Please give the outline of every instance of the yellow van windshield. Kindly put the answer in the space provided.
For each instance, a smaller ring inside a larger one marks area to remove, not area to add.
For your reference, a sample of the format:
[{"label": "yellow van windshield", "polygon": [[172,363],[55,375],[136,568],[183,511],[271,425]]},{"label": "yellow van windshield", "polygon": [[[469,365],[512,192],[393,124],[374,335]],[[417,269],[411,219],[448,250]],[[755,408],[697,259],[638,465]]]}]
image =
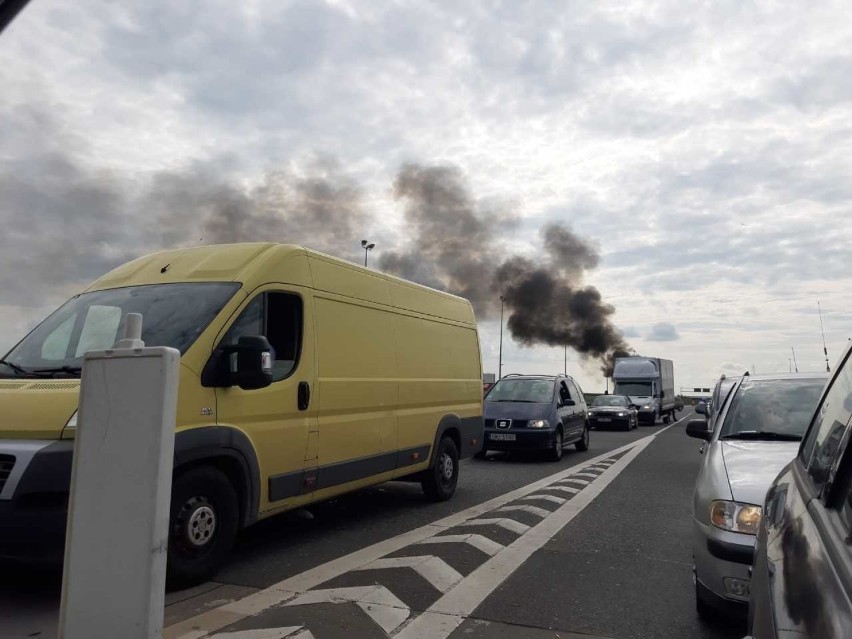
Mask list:
[{"label": "yellow van windshield", "polygon": [[83,356],[87,351],[110,349],[123,334],[127,313],[140,313],[144,316],[142,338],[147,346],[169,346],[184,353],[225,305],[239,287],[239,283],[178,283],[128,287],[84,293],[70,300],[40,324],[3,359],[14,366],[0,367],[0,376],[13,377],[35,374],[78,376]]}]

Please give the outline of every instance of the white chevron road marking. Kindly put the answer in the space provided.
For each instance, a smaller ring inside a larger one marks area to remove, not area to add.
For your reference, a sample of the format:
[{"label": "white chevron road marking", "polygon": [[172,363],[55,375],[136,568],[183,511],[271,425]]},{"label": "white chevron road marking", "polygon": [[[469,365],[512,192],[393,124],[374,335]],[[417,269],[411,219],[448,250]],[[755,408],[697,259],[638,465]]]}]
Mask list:
[{"label": "white chevron road marking", "polygon": [[621,463],[606,472],[592,485],[564,504],[532,529],[530,533],[519,537],[496,557],[488,560],[463,579],[459,584],[434,603],[424,612],[415,618],[396,635],[394,639],[445,639],[497,588],[535,552],[547,543],[606,488],[653,439],[649,438],[638,442],[636,446],[622,457]]},{"label": "white chevron road marking", "polygon": [[491,556],[493,556],[503,549],[503,545],[488,538],[478,534],[446,535],[432,537],[416,542],[420,544],[437,543],[466,543]]},{"label": "white chevron road marking", "polygon": [[589,478],[592,480],[596,479],[599,475],[597,474],[585,472],[581,472],[579,473],[575,473],[570,477],[573,478]]},{"label": "white chevron road marking", "polygon": [[414,556],[379,559],[359,568],[358,571],[365,570],[396,568],[411,568],[432,584],[438,590],[442,593],[447,592],[454,585],[462,580],[464,577],[439,557],[432,555],[423,555],[421,556]]},{"label": "white chevron road marking", "polygon": [[549,516],[552,512],[545,509],[533,506],[521,505],[511,505],[498,508],[494,512],[511,512],[515,511],[526,512],[543,518]]},{"label": "white chevron road marking", "polygon": [[577,484],[581,486],[585,486],[592,482],[588,480],[574,477],[570,477],[561,481],[562,484],[571,483]]},{"label": "white chevron road marking", "polygon": [[[606,467],[615,462],[610,456],[636,450],[643,442],[647,444],[670,427],[668,426],[653,434],[528,484],[415,529],[381,541],[283,580],[241,599],[181,621],[164,629],[163,639],[199,639],[248,617],[258,615],[332,579],[412,545],[427,543],[468,543],[492,557],[510,548],[522,540],[539,540],[555,523],[550,516],[506,547],[481,535],[441,535],[448,530],[462,525],[470,519],[480,517],[512,502],[542,500],[561,505],[570,513],[605,488],[608,472],[600,476],[605,481],[595,483],[570,502],[555,495],[534,494],[541,490],[558,490],[565,487],[553,487],[554,483],[561,481],[570,475],[590,466],[601,465]],[[446,637],[458,625],[454,617],[440,614],[450,620],[447,631],[436,633],[435,638]],[[465,584],[471,579],[469,575],[444,595],[445,599],[460,589],[466,591]],[[488,560],[483,566],[493,567],[494,562]],[[503,574],[506,569],[500,568],[494,574]],[[404,634],[415,622],[413,622],[402,630]],[[491,576],[485,581],[489,582],[496,577]],[[689,412],[680,421],[689,417]],[[306,635],[297,639],[308,639]]]},{"label": "white chevron road marking", "polygon": [[551,502],[560,505],[564,503],[567,499],[560,497],[552,495],[544,494],[534,494],[522,498],[517,501],[524,501],[543,500]]},{"label": "white chevron road marking", "polygon": [[496,525],[518,534],[522,534],[531,528],[527,525],[508,518],[480,518],[478,519],[472,519],[463,523],[462,526],[475,526]]},{"label": "white chevron road marking", "polygon": [[581,488],[570,486],[560,485],[555,484],[542,489],[541,490],[555,491],[559,491],[570,494],[575,494],[580,492]]},{"label": "white chevron road marking", "polygon": [[256,629],[219,633],[211,636],[210,639],[314,639],[313,635],[302,626],[295,626],[291,627],[286,627],[263,629]]},{"label": "white chevron road marking", "polygon": [[386,588],[380,585],[360,587],[349,587],[308,591],[294,598],[286,603],[286,607],[326,603],[340,603],[351,602],[355,603],[377,623],[386,633],[390,634],[405,622],[410,614],[409,608]]}]

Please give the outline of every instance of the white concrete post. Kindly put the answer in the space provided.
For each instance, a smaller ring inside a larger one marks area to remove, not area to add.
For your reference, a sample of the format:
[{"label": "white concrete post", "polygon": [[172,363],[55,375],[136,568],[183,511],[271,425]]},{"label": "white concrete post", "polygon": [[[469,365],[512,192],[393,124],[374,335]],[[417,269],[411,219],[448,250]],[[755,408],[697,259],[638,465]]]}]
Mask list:
[{"label": "white concrete post", "polygon": [[125,338],[110,350],[88,353],[84,356],[68,518],[59,630],[59,639],[148,639],[162,637],[169,512],[173,459],[179,363],[179,351],[164,347],[145,348],[141,338],[141,314],[127,314]]}]

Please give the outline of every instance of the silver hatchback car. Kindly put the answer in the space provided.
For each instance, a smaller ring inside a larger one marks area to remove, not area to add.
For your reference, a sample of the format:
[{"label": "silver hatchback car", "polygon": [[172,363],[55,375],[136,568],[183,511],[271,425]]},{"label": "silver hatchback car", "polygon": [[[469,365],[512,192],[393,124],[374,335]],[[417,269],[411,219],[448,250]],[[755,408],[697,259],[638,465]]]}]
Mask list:
[{"label": "silver hatchback car", "polygon": [[696,608],[700,617],[709,619],[721,614],[727,616],[744,616],[747,612],[750,590],[750,568],[754,553],[755,537],[761,521],[766,492],[780,470],[794,458],[827,379],[824,373],[800,373],[796,374],[745,376],[735,381],[719,404],[715,403],[713,418],[709,423],[703,419],[691,420],[687,426],[687,434],[707,441],[702,450],[704,460],[695,484],[693,507],[693,547]]}]

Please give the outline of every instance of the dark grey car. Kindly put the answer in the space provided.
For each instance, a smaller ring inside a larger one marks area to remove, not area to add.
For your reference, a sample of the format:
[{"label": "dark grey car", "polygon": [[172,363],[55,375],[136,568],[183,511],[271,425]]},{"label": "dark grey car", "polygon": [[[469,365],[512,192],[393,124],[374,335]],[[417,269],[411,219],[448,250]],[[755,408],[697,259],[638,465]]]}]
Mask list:
[{"label": "dark grey car", "polygon": [[749,628],[754,639],[797,638],[841,639],[852,636],[852,443],[852,368],[851,347],[847,347],[839,367],[823,392],[797,456],[781,472],[771,485],[766,495],[764,516],[758,532],[752,576]]},{"label": "dark grey car", "polygon": [[526,450],[545,450],[553,460],[561,459],[564,447],[573,443],[579,451],[587,451],[589,444],[588,409],[582,392],[574,380],[567,376],[533,376],[511,375],[502,378],[489,391],[484,400],[484,415],[485,427],[483,448],[479,456],[484,457],[488,450],[515,451]]}]

